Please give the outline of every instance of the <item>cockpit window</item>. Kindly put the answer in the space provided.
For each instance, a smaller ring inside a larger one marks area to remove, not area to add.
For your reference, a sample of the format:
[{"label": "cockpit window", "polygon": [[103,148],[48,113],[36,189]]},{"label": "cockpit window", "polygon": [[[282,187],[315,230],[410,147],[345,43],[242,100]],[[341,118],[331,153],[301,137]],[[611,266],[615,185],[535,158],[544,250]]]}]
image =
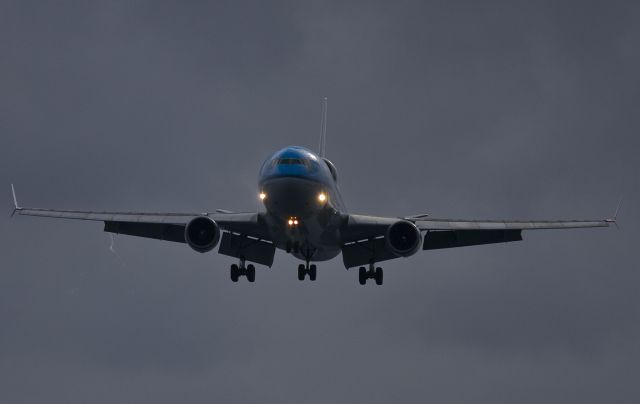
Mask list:
[{"label": "cockpit window", "polygon": [[299,164],[303,164],[302,159],[294,158],[282,158],[278,160],[278,164],[281,165],[288,165]]},{"label": "cockpit window", "polygon": [[275,165],[303,165],[308,168],[311,166],[310,161],[306,159],[296,158],[278,158],[280,159],[275,159],[273,163]]}]

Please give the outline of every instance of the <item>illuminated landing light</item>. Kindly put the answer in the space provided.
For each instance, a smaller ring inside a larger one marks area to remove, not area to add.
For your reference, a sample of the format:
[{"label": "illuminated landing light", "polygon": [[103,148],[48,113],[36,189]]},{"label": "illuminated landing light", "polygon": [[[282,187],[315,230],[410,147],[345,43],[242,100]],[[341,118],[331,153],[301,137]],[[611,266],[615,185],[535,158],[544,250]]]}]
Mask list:
[{"label": "illuminated landing light", "polygon": [[290,217],[287,221],[289,227],[296,227],[299,223],[299,219],[298,221],[297,217]]},{"label": "illuminated landing light", "polygon": [[259,199],[262,200],[264,200],[266,198],[266,194],[262,192],[259,195]]},{"label": "illuminated landing light", "polygon": [[288,223],[291,227],[294,223],[295,222],[291,219],[290,220],[289,218]]},{"label": "illuminated landing light", "polygon": [[294,225],[298,225],[299,221],[298,223],[298,220],[294,220],[293,223]]},{"label": "illuminated landing light", "polygon": [[320,193],[318,196],[318,200],[321,202],[325,202],[327,198],[326,194],[324,193]]}]

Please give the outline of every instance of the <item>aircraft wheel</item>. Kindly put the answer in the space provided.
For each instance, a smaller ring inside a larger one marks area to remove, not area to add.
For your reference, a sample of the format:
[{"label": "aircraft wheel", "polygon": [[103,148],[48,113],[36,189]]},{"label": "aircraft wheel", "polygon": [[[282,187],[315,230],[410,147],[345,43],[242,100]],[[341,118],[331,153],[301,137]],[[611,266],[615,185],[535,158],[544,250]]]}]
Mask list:
[{"label": "aircraft wheel", "polygon": [[255,281],[255,275],[256,273],[254,265],[250,264],[249,264],[246,269],[246,276],[248,281],[252,283]]},{"label": "aircraft wheel", "polygon": [[367,277],[366,270],[364,267],[360,267],[359,270],[359,281],[360,285],[365,285],[366,283]]},{"label": "aircraft wheel", "polygon": [[305,266],[302,264],[301,263],[298,267],[298,280],[303,281],[305,277]]},{"label": "aircraft wheel", "polygon": [[309,278],[311,281],[315,281],[316,279],[317,273],[317,269],[316,265],[311,265],[309,269]]},{"label": "aircraft wheel", "polygon": [[232,281],[234,282],[238,282],[239,272],[239,270],[238,265],[234,264],[232,264],[230,268],[230,276]]},{"label": "aircraft wheel", "polygon": [[375,281],[377,285],[382,285],[383,283],[383,272],[382,268],[378,267],[375,271]]}]

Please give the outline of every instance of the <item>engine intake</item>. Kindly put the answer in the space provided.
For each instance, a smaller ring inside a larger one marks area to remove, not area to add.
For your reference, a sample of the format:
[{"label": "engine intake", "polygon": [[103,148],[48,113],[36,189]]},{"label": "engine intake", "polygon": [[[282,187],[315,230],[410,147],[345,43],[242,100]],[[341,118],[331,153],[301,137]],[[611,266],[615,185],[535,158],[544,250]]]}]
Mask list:
[{"label": "engine intake", "polygon": [[185,240],[190,247],[196,251],[202,253],[210,251],[217,245],[220,239],[220,229],[216,222],[207,216],[200,216],[191,220],[185,227]]},{"label": "engine intake", "polygon": [[386,244],[390,251],[396,255],[402,257],[407,257],[416,253],[419,249],[421,244],[422,238],[420,231],[413,223],[405,220],[401,220],[389,226],[385,237]]}]

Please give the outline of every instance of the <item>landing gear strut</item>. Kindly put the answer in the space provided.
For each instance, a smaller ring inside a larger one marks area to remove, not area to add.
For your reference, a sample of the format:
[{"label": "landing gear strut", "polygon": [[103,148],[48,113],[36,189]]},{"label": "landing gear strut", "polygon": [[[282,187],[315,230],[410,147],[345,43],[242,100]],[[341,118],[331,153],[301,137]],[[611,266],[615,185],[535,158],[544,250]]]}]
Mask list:
[{"label": "landing gear strut", "polygon": [[252,283],[255,281],[255,269],[254,265],[250,264],[245,266],[245,260],[241,259],[239,264],[232,264],[230,268],[230,277],[233,282],[238,282],[240,276],[246,276],[248,281]]},{"label": "landing gear strut", "polygon": [[305,256],[306,264],[299,264],[298,269],[298,280],[303,281],[308,273],[310,281],[315,281],[317,274],[317,268],[315,264],[309,264],[311,258],[315,252],[315,250],[312,251],[307,245],[305,252]]},{"label": "landing gear strut", "polygon": [[360,285],[365,285],[368,279],[374,279],[377,286],[383,284],[383,271],[381,267],[374,268],[374,263],[370,263],[368,271],[365,267],[359,267],[359,281]]}]

